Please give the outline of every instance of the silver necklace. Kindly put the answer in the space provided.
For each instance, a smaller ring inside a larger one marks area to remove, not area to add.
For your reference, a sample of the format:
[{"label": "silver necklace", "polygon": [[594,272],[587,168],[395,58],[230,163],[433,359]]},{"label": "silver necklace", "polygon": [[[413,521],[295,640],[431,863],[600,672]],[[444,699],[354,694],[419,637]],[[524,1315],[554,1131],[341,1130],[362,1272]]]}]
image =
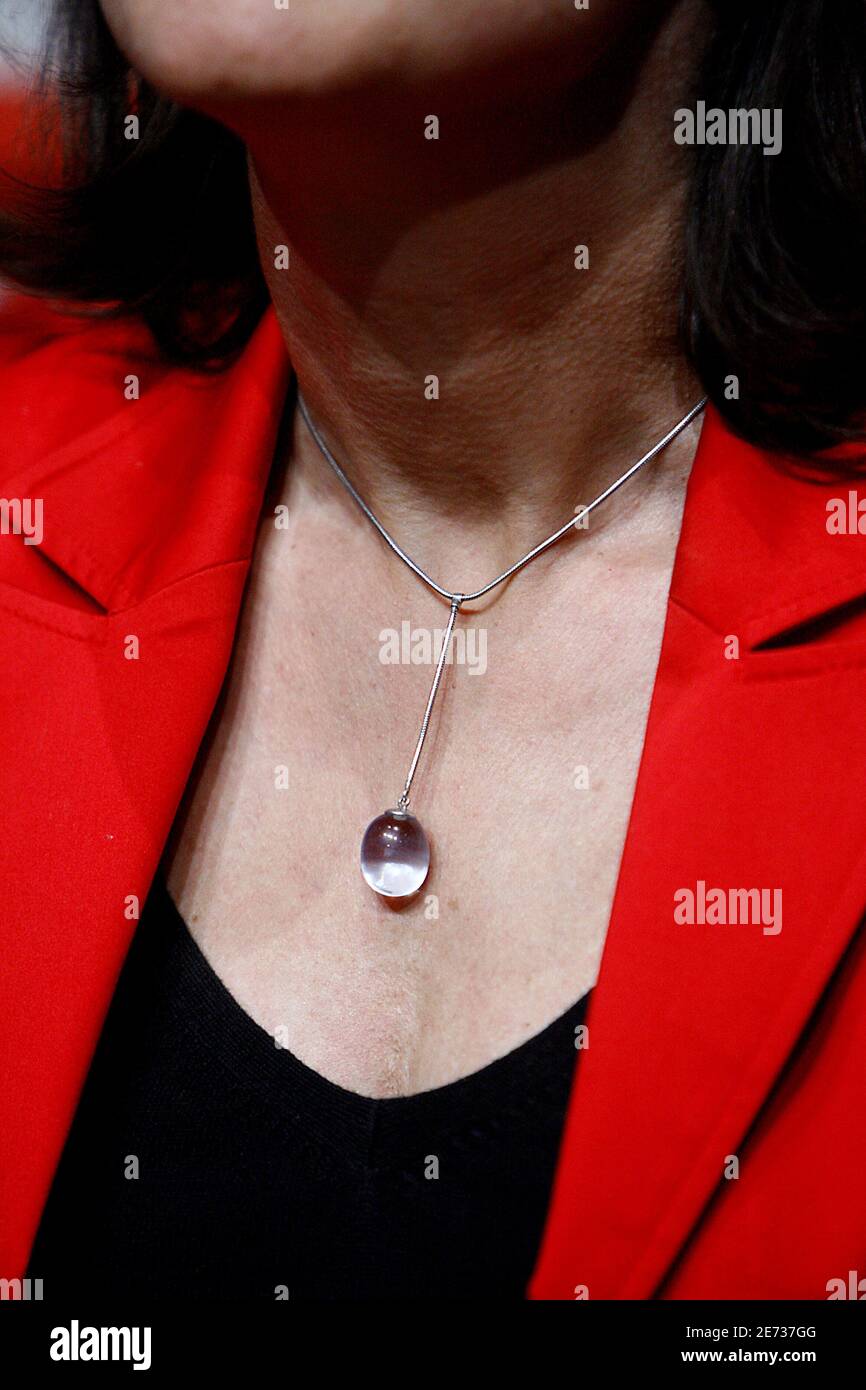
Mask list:
[{"label": "silver necklace", "polygon": [[420,580],[450,604],[450,612],[418,738],[407,776],[396,806],[376,817],[367,827],[361,843],[360,866],[365,881],[379,895],[393,899],[409,898],[421,888],[427,877],[430,861],[429,840],[419,821],[408,809],[411,791],[441,680],[457,615],[464,603],[479,599],[505,581],[579,526],[582,521],[671,443],[706,406],[707,398],[703,398],[645,454],[589,504],[493,580],[471,593],[450,590],[439,585],[402,550],[357,491],[330,450],[313,420],[299,390],[298,403],[302,416],[317,446],[341,483],[390,548]]}]

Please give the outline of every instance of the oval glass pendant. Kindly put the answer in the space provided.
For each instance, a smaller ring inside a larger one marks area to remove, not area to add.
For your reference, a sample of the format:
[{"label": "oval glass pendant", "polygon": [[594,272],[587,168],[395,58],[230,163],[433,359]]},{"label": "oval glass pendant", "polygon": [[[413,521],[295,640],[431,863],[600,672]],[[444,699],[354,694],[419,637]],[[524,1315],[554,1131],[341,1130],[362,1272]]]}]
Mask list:
[{"label": "oval glass pendant", "polygon": [[365,881],[378,894],[391,898],[407,897],[417,892],[426,880],[430,862],[429,843],[420,822],[407,811],[392,809],[376,817],[368,826],[363,837],[360,854],[360,866]]}]

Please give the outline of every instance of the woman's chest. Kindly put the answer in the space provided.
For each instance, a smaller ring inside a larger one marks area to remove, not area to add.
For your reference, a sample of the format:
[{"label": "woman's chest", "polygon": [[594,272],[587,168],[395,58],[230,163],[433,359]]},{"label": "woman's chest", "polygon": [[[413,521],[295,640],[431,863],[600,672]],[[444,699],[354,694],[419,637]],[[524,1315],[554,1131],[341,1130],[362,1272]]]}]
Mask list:
[{"label": "woman's chest", "polygon": [[422,622],[385,625],[352,612],[334,618],[325,646],[319,621],[298,614],[280,634],[248,613],[226,697],[178,836],[168,884],[191,932],[243,1009],[309,1066],[349,1089],[368,1095],[408,1094],[468,1075],[539,1031],[595,985],[629,816],[663,625],[666,591],[662,576],[649,578],[638,600],[615,613],[616,593],[599,605],[509,626],[495,616],[466,617],[462,644],[455,647],[416,777],[411,806],[431,841],[431,871],[418,895],[397,907],[370,891],[359,872],[359,847],[366,823],[397,800],[414,748],[435,663],[439,607],[420,604]]}]

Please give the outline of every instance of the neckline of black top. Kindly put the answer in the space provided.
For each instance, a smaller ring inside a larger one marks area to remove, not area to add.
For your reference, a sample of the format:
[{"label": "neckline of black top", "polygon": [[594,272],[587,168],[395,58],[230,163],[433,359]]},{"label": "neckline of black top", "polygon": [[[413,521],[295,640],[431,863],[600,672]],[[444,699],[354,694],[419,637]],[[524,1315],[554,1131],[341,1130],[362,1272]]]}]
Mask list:
[{"label": "neckline of black top", "polygon": [[[211,965],[176,906],[161,878],[156,880],[148,900],[148,910],[159,923],[159,942],[154,933],[134,939],[130,954],[142,948],[151,954],[150,967],[175,981],[172,1005],[176,1018],[247,1092],[254,1091],[264,1109],[295,1124],[302,1118],[308,1137],[324,1148],[338,1149],[343,1163],[352,1152],[366,1168],[386,1158],[396,1166],[405,1152],[416,1152],[417,1138],[444,1124],[456,1142],[462,1133],[469,1142],[485,1130],[507,1128],[510,1117],[549,1107],[551,1092],[561,1091],[562,1059],[567,1051],[576,1060],[576,1030],[584,1021],[589,992],[555,1020],[502,1056],[454,1082],[406,1096],[366,1097],[342,1087],[306,1065],[245,1011]],[[145,962],[131,962],[137,976]]]}]

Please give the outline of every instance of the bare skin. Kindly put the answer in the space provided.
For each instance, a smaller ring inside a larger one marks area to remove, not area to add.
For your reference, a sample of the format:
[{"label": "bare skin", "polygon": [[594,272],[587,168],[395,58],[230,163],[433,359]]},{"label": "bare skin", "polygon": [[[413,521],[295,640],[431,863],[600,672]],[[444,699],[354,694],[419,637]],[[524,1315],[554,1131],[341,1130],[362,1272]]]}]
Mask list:
[{"label": "bare skin", "polygon": [[[288,504],[287,529],[264,517],[230,678],[174,841],[168,887],[206,956],[245,1010],[318,1073],[367,1096],[413,1094],[479,1069],[541,1029],[597,981],[658,659],[670,579],[698,424],[580,531],[458,619],[488,629],[487,673],[450,667],[414,790],[413,807],[432,839],[435,859],[422,894],[398,911],[364,886],[356,859],[365,823],[397,799],[433,675],[430,666],[381,664],[381,630],[444,626],[448,609],[393,557],[340,488],[297,418],[268,506]],[[669,5],[663,24],[630,36],[630,78],[620,88],[608,70],[531,100],[515,95],[508,113],[484,107],[462,123],[446,92],[438,106],[407,92],[360,106],[337,95],[310,111],[298,100],[288,121],[252,121],[228,112],[250,146],[259,240],[276,307],[306,400],[352,479],[411,555],[444,585],[466,591],[487,582],[615,478],[703,394],[674,348],[676,297],[671,267],[682,204],[683,157],[671,138],[672,112],[697,54],[698,4]],[[417,134],[427,110],[442,110],[442,132],[433,149]],[[273,247],[291,246],[291,270],[273,270]],[[574,269],[574,244],[590,246],[590,270]],[[440,399],[424,399],[429,373],[440,377]],[[288,767],[288,788],[274,785],[278,766]]]}]

